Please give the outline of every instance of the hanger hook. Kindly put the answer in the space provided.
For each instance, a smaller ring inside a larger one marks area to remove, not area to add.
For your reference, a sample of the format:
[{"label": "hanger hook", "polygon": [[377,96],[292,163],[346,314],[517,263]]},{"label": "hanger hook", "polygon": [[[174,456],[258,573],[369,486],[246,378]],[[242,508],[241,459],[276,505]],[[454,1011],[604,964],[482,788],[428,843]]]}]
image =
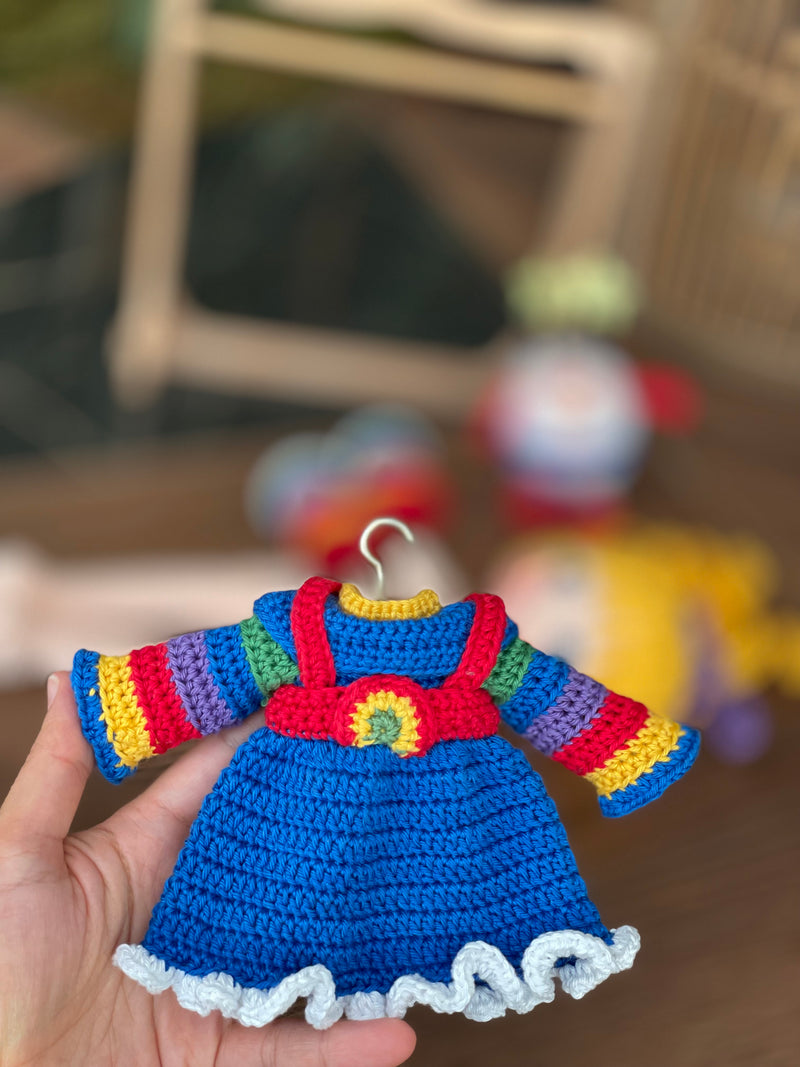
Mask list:
[{"label": "hanger hook", "polygon": [[390,526],[398,530],[410,544],[414,541],[414,536],[410,528],[404,522],[392,517],[378,517],[370,522],[362,532],[359,543],[359,548],[362,555],[375,569],[377,577],[377,599],[382,598],[384,587],[384,573],[382,564],[369,548],[369,540],[373,532],[381,526]]}]

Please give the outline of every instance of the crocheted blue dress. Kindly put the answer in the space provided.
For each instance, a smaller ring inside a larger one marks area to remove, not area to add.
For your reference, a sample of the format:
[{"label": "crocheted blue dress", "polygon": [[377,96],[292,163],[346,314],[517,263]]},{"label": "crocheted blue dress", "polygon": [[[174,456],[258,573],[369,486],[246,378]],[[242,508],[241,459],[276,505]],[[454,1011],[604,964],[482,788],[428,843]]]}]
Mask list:
[{"label": "crocheted blue dress", "polygon": [[[556,979],[576,998],[634,960],[639,937],[631,927],[607,930],[587,894],[555,808],[524,756],[496,733],[498,713],[546,753],[584,774],[597,785],[606,814],[621,814],[651,800],[690,766],[698,745],[695,733],[673,725],[653,727],[646,710],[522,642],[496,597],[479,597],[442,608],[431,591],[405,602],[367,602],[353,589],[313,578],[300,592],[269,594],[255,603],[253,619],[116,658],[79,652],[72,677],[85,730],[108,777],[119,779],[131,771],[148,743],[152,752],[233,721],[266,701],[266,725],[248,738],[207,796],[140,944],[119,946],[114,960],[128,975],[156,993],[172,987],[182,1005],[205,1015],[215,1009],[248,1025],[264,1025],[305,997],[307,1018],[315,1027],[327,1027],[343,1014],[358,1019],[403,1015],[413,1002],[483,1020],[553,999]],[[125,709],[115,706],[120,671],[129,681]],[[143,733],[131,735],[133,710]]]}]

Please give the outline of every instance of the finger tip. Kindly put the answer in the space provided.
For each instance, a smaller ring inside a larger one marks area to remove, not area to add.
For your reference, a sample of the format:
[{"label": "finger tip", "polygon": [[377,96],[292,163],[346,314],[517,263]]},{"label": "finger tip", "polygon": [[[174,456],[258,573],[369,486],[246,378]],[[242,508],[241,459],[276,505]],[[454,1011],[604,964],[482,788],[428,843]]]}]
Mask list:
[{"label": "finger tip", "polygon": [[341,1056],[340,1060],[332,1057],[331,1062],[349,1067],[398,1067],[412,1055],[416,1045],[416,1033],[408,1023],[400,1019],[379,1019],[366,1021],[341,1021],[332,1031]]},{"label": "finger tip", "polygon": [[47,705],[48,709],[53,707],[56,702],[61,703],[67,702],[70,703],[74,700],[71,682],[71,677],[70,672],[63,670],[56,670],[49,674],[46,683]]},{"label": "finger tip", "polygon": [[57,695],[60,684],[60,679],[58,673],[53,673],[48,676],[46,687],[46,696],[48,708],[51,707]]},{"label": "finger tip", "polygon": [[58,670],[51,673],[47,680],[47,707],[42,726],[42,736],[46,738],[48,745],[53,746],[63,755],[68,754],[76,761],[87,762],[90,770],[93,760],[91,745],[84,735],[78,711],[76,697],[72,687],[70,671]]},{"label": "finger tip", "polygon": [[391,1019],[385,1021],[392,1029],[395,1047],[401,1057],[397,1062],[402,1064],[411,1056],[415,1049],[417,1040],[417,1036],[415,1031],[410,1024],[403,1020],[399,1019]]}]

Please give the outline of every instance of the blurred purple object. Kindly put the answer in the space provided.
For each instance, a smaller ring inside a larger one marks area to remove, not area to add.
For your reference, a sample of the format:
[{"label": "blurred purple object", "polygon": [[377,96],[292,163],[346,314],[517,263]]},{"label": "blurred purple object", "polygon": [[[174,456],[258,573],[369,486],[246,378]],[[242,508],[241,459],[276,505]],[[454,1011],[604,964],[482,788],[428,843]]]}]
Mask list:
[{"label": "blurred purple object", "polygon": [[770,747],[774,733],[773,717],[766,703],[759,698],[747,698],[724,705],[713,721],[704,731],[704,739],[709,748],[719,760],[731,765],[743,765],[759,759]]}]

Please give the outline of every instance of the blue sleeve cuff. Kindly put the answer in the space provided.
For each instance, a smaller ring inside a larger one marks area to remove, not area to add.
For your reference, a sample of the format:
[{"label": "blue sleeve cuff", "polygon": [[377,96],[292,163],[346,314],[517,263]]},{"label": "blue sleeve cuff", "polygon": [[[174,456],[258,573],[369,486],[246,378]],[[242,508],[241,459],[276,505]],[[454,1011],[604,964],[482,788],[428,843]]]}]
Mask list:
[{"label": "blue sleeve cuff", "polygon": [[619,817],[644,806],[660,797],[665,790],[688,771],[696,759],[700,745],[700,733],[691,727],[683,726],[677,747],[670,753],[667,761],[656,763],[652,769],[643,773],[637,781],[606,796],[600,796],[599,801],[601,811],[605,817]]},{"label": "blue sleeve cuff", "polygon": [[99,693],[98,664],[100,657],[98,653],[80,649],[74,657],[71,681],[76,700],[83,733],[92,746],[98,768],[107,780],[116,783],[120,782],[132,774],[135,768],[122,765],[116,752],[107,737],[106,724],[101,720],[102,709]]}]

